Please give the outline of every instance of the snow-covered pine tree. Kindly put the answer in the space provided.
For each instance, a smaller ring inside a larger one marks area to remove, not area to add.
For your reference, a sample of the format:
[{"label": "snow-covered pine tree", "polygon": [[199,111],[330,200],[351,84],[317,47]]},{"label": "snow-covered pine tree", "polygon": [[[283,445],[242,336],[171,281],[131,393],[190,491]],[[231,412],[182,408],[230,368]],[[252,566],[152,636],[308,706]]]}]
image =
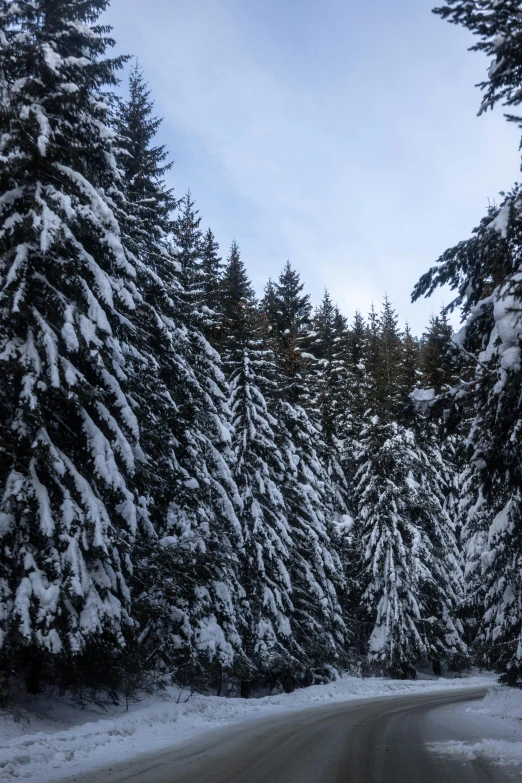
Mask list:
[{"label": "snow-covered pine tree", "polygon": [[469,425],[469,415],[463,400],[447,393],[461,380],[465,379],[469,363],[453,341],[453,329],[444,308],[438,316],[432,316],[427,330],[423,334],[421,344],[419,370],[419,387],[433,390],[438,398],[426,412],[429,420],[437,424],[439,446],[445,468],[445,481],[447,489],[446,506],[450,517],[454,520],[457,537],[460,546],[462,528],[467,522],[467,503],[463,503],[461,492],[461,484],[464,479],[463,474],[467,469],[465,442]]},{"label": "snow-covered pine tree", "polygon": [[169,236],[173,229],[173,212],[177,205],[172,191],[165,186],[164,177],[172,169],[172,163],[168,161],[168,153],[164,145],[157,146],[153,144],[163,120],[154,115],[154,104],[141,67],[136,61],[130,72],[128,86],[128,98],[118,100],[113,118],[113,123],[118,134],[119,165],[123,175],[126,197],[131,206],[130,219],[134,225],[127,232],[128,240],[134,243],[137,256],[145,255],[147,266],[153,269],[158,261],[162,267]]},{"label": "snow-covered pine tree", "polygon": [[[437,674],[444,659],[451,668],[460,669],[467,661],[467,636],[461,620],[465,615],[464,561],[461,543],[460,487],[463,465],[463,439],[460,431],[451,431],[447,407],[421,404],[421,409],[409,420],[415,436],[420,467],[417,480],[426,500],[427,515],[420,518],[436,556],[432,583],[425,588],[425,593],[435,598],[435,607],[432,613],[435,621],[432,625],[430,657]],[[449,388],[448,380],[455,377],[457,363],[455,355],[457,350],[451,341],[453,330],[443,309],[440,317],[431,318],[429,332],[424,334],[421,342],[415,339],[407,326],[403,339],[402,380],[402,400],[406,406],[415,388],[431,389],[438,393]],[[437,590],[446,596],[446,604],[437,602]],[[403,422],[412,412],[411,406],[403,411]],[[444,637],[444,621],[450,638]]]},{"label": "snow-covered pine tree", "polygon": [[334,305],[328,292],[326,290],[322,300],[314,314],[310,342],[311,350],[315,360],[312,381],[314,399],[313,404],[319,413],[324,439],[330,445],[339,435],[339,424],[344,408],[343,396],[346,386],[345,368],[346,326],[343,318]]},{"label": "snow-covered pine tree", "polygon": [[[204,330],[213,323],[203,304],[204,280],[201,258],[201,244],[200,219],[189,192],[181,202],[181,211],[175,223],[176,258],[181,268],[182,298],[181,323],[186,339],[184,357],[198,390],[193,398],[185,396],[185,404],[191,405],[191,418],[193,430],[198,435],[188,443],[188,454],[193,465],[189,483],[198,491],[198,532],[203,546],[219,565],[221,576],[209,587],[202,588],[201,594],[210,596],[216,612],[209,620],[206,635],[200,633],[199,649],[206,650],[209,656],[220,640],[213,632],[213,627],[227,631],[222,635],[226,643],[227,659],[222,662],[228,666],[234,662],[232,653],[238,653],[235,665],[242,666],[241,643],[241,618],[237,610],[243,593],[238,581],[237,551],[242,547],[241,527],[237,515],[241,502],[232,472],[234,457],[231,446],[232,433],[231,416],[227,401],[228,387],[222,370],[220,356],[207,340]],[[183,508],[171,516],[182,530],[184,523]]]},{"label": "snow-covered pine tree", "polygon": [[[434,13],[438,14],[452,23],[464,26],[481,40],[470,49],[482,52],[490,59],[490,65],[487,71],[487,79],[477,85],[484,92],[479,115],[494,107],[498,102],[509,108],[519,106],[522,102],[520,87],[522,83],[522,20],[519,0],[445,0],[444,5],[434,9]],[[506,115],[507,119],[519,124],[521,118],[510,113]]]},{"label": "snow-covered pine tree", "polygon": [[[211,665],[219,681],[223,667],[230,667],[241,642],[236,626],[236,607],[240,591],[236,579],[233,553],[241,534],[233,509],[235,488],[223,451],[230,447],[222,441],[221,418],[225,416],[222,432],[228,433],[222,395],[212,378],[222,381],[219,370],[213,365],[214,355],[199,330],[198,313],[194,314],[194,292],[183,289],[180,260],[171,236],[177,225],[172,214],[176,203],[162,179],[169,167],[163,147],[153,146],[160,120],[153,116],[153,101],[139,69],[131,71],[128,101],[121,101],[115,123],[119,133],[119,162],[134,220],[125,223],[125,240],[135,256],[142,299],[137,311],[141,335],[147,347],[147,362],[136,367],[134,395],[144,413],[141,438],[145,454],[139,474],[144,524],[136,546],[134,575],[132,583],[138,642],[137,657],[154,668],[159,678],[174,676],[178,682],[195,684]],[[184,267],[190,275],[190,235],[197,237],[197,231],[189,231],[179,244],[189,251]]]},{"label": "snow-covered pine tree", "polygon": [[[467,485],[473,497],[467,502],[471,512],[467,534],[469,563],[480,563],[484,602],[479,640],[488,660],[508,683],[522,686],[522,547],[521,402],[520,393],[521,381],[522,291],[520,277],[522,222],[522,192],[518,186],[502,198],[501,205],[491,207],[471,238],[444,253],[438,264],[421,278],[414,291],[414,299],[431,293],[438,285],[447,284],[457,292],[453,307],[461,306],[465,325],[455,339],[464,351],[475,360],[476,373],[473,379],[456,387],[455,394],[467,394],[475,412],[469,438],[471,463],[475,473],[467,477]],[[511,110],[522,102],[521,37],[522,20],[518,3],[505,0],[449,0],[435,12],[455,23],[463,25],[480,38],[475,47],[491,58],[486,80],[480,86],[484,92],[481,113],[499,102]],[[511,113],[507,118],[519,122]]]},{"label": "snow-covered pine tree", "polygon": [[269,345],[264,344],[262,318],[236,242],[233,242],[222,282],[222,305],[224,338],[223,353],[224,366],[230,387],[230,406],[233,418],[234,475],[242,503],[239,515],[243,531],[244,549],[240,555],[240,580],[245,592],[243,649],[252,667],[252,675],[243,677],[241,695],[248,698],[253,679],[292,669],[295,664],[296,645],[293,641],[291,623],[293,610],[290,579],[287,569],[291,541],[281,488],[284,472],[283,458],[276,444],[277,421],[270,410],[266,400],[274,397],[275,369]]},{"label": "snow-covered pine tree", "polygon": [[417,524],[429,541],[428,578],[422,585],[425,610],[423,619],[428,618],[424,625],[424,634],[428,650],[428,657],[437,673],[439,663],[445,661],[452,670],[461,670],[468,662],[468,651],[465,632],[462,621],[465,595],[464,576],[464,562],[460,545],[459,509],[457,503],[457,495],[460,491],[460,467],[457,461],[458,446],[441,438],[441,430],[437,420],[419,415],[413,421],[413,430],[416,444],[417,472],[413,474],[417,484],[418,509]]},{"label": "snow-covered pine tree", "polygon": [[426,652],[418,625],[422,615],[419,600],[418,566],[422,567],[424,553],[419,534],[408,513],[409,499],[413,496],[411,473],[412,452],[409,433],[394,422],[386,423],[373,416],[362,431],[358,473],[356,475],[358,504],[356,521],[358,536],[361,542],[364,587],[359,616],[361,621],[366,621],[369,630],[368,651],[369,661],[396,677],[410,677],[414,675],[414,665]]},{"label": "snow-covered pine tree", "polygon": [[520,349],[522,292],[519,279],[520,238],[522,227],[521,211],[522,201],[516,190],[506,196],[500,207],[491,209],[471,238],[446,252],[435,267],[420,280],[414,292],[415,297],[430,293],[439,284],[447,283],[458,292],[454,306],[461,305],[465,325],[456,338],[468,355],[476,358],[476,373],[473,380],[459,384],[454,391],[461,395],[467,393],[474,415],[469,438],[471,463],[477,476],[466,476],[466,486],[475,493],[475,498],[467,496],[466,507],[478,510],[471,514],[465,531],[469,574],[480,564],[484,595],[483,618],[479,635],[480,647],[487,651],[488,661],[512,684],[522,683],[522,607],[517,598],[521,589],[522,538],[521,501],[522,477],[520,473],[521,446],[520,439]]},{"label": "snow-covered pine tree", "polygon": [[222,333],[221,320],[221,284],[224,268],[223,262],[219,254],[219,246],[210,227],[202,238],[201,247],[201,255],[203,298],[203,304],[208,321],[205,329],[205,333],[210,343],[219,351],[221,344]]},{"label": "snow-covered pine tree", "polygon": [[202,303],[204,296],[204,274],[202,262],[202,252],[203,236],[201,228],[201,217],[189,190],[181,199],[179,203],[179,211],[175,223],[174,232],[177,248],[177,257],[180,265],[181,279],[186,298],[191,307],[191,314],[199,323],[203,323]]},{"label": "snow-covered pine tree", "polygon": [[[120,183],[114,156],[114,135],[107,125],[110,89],[125,58],[108,58],[105,51],[113,45],[108,29],[97,22],[108,3],[104,0],[36,0],[0,3],[1,110],[0,231],[0,537],[0,641],[2,662],[25,672],[28,690],[37,691],[40,676],[59,657],[61,670],[75,668],[77,678],[88,677],[86,668],[79,674],[80,661],[90,654],[89,685],[114,687],[119,655],[132,624],[128,583],[137,516],[133,478],[140,455],[138,412],[131,395],[129,369],[140,350],[133,321],[137,301],[136,272],[122,245],[118,216],[121,212]],[[97,667],[98,653],[104,657],[104,667]]]},{"label": "snow-covered pine tree", "polygon": [[369,661],[385,671],[400,678],[415,676],[415,663],[423,659],[465,656],[466,651],[454,615],[462,580],[453,581],[459,574],[458,554],[439,489],[440,479],[433,464],[433,457],[419,448],[413,431],[393,421],[385,422],[374,416],[368,422],[361,439],[360,467],[357,476],[358,510],[357,523],[362,546],[365,589],[362,598],[362,618],[369,622]]},{"label": "snow-covered pine tree", "polygon": [[416,387],[418,387],[420,381],[419,358],[419,342],[412,333],[408,323],[407,322],[404,333],[402,336],[402,355],[400,365],[400,381],[403,391],[402,400],[405,405],[408,402],[409,396]]},{"label": "snow-covered pine tree", "polygon": [[403,406],[402,391],[402,371],[403,349],[400,332],[398,326],[398,317],[388,297],[385,296],[380,314],[378,318],[377,345],[377,359],[374,363],[372,377],[373,395],[375,399],[375,412],[381,416],[395,417]]},{"label": "snow-covered pine tree", "polygon": [[453,341],[454,331],[446,312],[443,308],[438,316],[431,316],[428,328],[422,336],[421,348],[419,357],[420,383],[423,389],[433,389],[437,395],[448,391],[459,382],[462,376],[464,358]]},{"label": "snow-covered pine tree", "polygon": [[345,320],[333,303],[327,290],[314,314],[309,342],[313,358],[310,386],[312,394],[311,407],[318,417],[322,433],[322,438],[325,449],[320,455],[321,461],[328,471],[335,499],[335,510],[338,515],[346,514],[349,503],[348,494],[348,486],[343,463],[346,452],[347,390],[348,377],[347,372],[347,332]]},{"label": "snow-covered pine tree", "polygon": [[288,260],[276,284],[269,285],[264,300],[269,303],[271,309],[267,312],[273,332],[278,359],[278,363],[288,382],[292,380],[292,388],[287,387],[287,393],[302,404],[309,405],[311,398],[311,390],[307,377],[311,371],[313,356],[309,355],[312,308],[309,295],[303,293],[304,287],[297,271],[292,268]]},{"label": "snow-covered pine tree", "polygon": [[364,415],[370,404],[368,395],[369,389],[368,368],[368,330],[361,313],[357,310],[347,335],[347,345],[346,370],[347,374],[346,387],[345,419],[343,427],[345,434],[344,456],[343,461],[349,482],[352,481],[355,469],[355,451],[363,425]]},{"label": "snow-covered pine tree", "polygon": [[310,345],[310,304],[298,274],[287,264],[278,281],[266,293],[264,301],[265,315],[271,327],[278,374],[278,384],[274,408],[277,419],[278,444],[285,461],[285,474],[281,485],[292,541],[292,549],[289,570],[293,591],[294,614],[293,618],[294,638],[301,650],[308,669],[314,670],[336,663],[345,651],[346,629],[340,605],[345,600],[346,582],[339,554],[342,538],[351,524],[348,517],[335,511],[335,497],[330,478],[319,456],[325,449],[319,424],[306,412],[312,396],[306,365],[314,357],[302,356],[300,347]]}]

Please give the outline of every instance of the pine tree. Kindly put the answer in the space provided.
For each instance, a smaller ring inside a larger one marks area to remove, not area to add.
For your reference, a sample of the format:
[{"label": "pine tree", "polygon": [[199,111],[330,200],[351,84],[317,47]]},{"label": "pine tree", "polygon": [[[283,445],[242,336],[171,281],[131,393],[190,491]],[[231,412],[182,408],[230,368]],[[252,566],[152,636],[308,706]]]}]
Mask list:
[{"label": "pine tree", "polygon": [[340,312],[333,304],[326,290],[323,299],[314,315],[312,327],[313,331],[309,341],[313,357],[313,373],[311,377],[312,407],[317,412],[324,442],[325,450],[321,455],[321,460],[327,469],[335,495],[336,509],[338,514],[346,514],[348,505],[348,487],[343,465],[343,458],[346,448],[346,434],[345,430],[347,406],[347,356],[346,323]]},{"label": "pine tree", "polygon": [[[216,611],[208,622],[207,638],[198,642],[199,649],[207,649],[210,656],[215,646],[213,627],[227,643],[223,663],[228,666],[233,662],[235,652],[240,653],[241,619],[238,610],[243,591],[238,581],[237,549],[242,546],[241,529],[237,515],[241,502],[232,472],[234,461],[231,445],[232,439],[231,414],[227,402],[228,391],[219,355],[209,344],[204,331],[209,322],[207,315],[202,309],[202,276],[200,219],[189,192],[181,201],[181,211],[175,224],[176,257],[181,269],[182,298],[181,321],[186,340],[184,355],[197,389],[197,398],[194,398],[191,415],[197,439],[188,444],[189,453],[194,462],[189,481],[198,483],[198,533],[206,550],[219,565],[220,574],[207,589]],[[178,511],[178,529],[182,530],[185,524],[183,510]],[[235,664],[242,666],[240,654]]]},{"label": "pine tree", "polygon": [[201,245],[201,266],[203,290],[203,306],[207,321],[205,333],[210,343],[219,351],[222,342],[221,313],[221,285],[223,273],[223,264],[219,252],[219,246],[212,232],[209,228],[203,237]]},{"label": "pine tree", "polygon": [[314,390],[314,406],[319,412],[324,439],[330,445],[338,434],[339,419],[341,415],[341,395],[345,384],[344,371],[343,340],[345,328],[342,317],[338,318],[328,291],[325,291],[323,298],[314,315],[313,322],[313,336],[310,340],[311,350],[315,359],[313,384]]},{"label": "pine tree", "polygon": [[[469,519],[465,532],[471,586],[480,582],[483,587],[482,619],[478,635],[479,645],[505,682],[522,685],[522,609],[520,605],[522,548],[520,449],[520,336],[522,332],[520,315],[522,296],[519,277],[520,239],[522,227],[520,186],[503,196],[501,205],[491,207],[471,238],[444,253],[437,266],[423,276],[414,290],[414,298],[430,294],[438,286],[445,283],[458,292],[452,306],[461,306],[465,325],[456,338],[467,357],[473,357],[476,368],[475,377],[454,387],[454,394],[468,397],[468,407],[474,407],[474,416],[469,437],[471,470],[466,477],[466,503]],[[467,0],[449,0],[435,12],[454,23],[463,25],[480,38],[474,49],[485,52],[491,59],[486,80],[480,85],[484,92],[481,113],[499,102],[510,109],[520,104],[522,77],[520,62],[521,20],[517,2],[486,0],[478,3]],[[508,114],[508,119],[519,122],[517,117]],[[481,574],[477,576],[479,562]]]},{"label": "pine tree", "polygon": [[434,389],[437,395],[448,391],[459,382],[463,368],[463,356],[453,341],[453,329],[448,319],[447,314],[443,308],[439,316],[431,316],[428,328],[423,335],[420,356],[420,382],[425,389]]},{"label": "pine tree", "polygon": [[466,324],[457,337],[467,356],[475,356],[476,377],[455,387],[455,393],[466,394],[475,411],[470,436],[470,462],[476,472],[476,479],[466,481],[476,494],[474,499],[468,498],[468,505],[482,509],[466,532],[468,558],[471,562],[480,560],[484,590],[483,618],[479,635],[481,647],[488,650],[488,661],[513,685],[522,681],[522,647],[518,646],[522,631],[522,616],[516,599],[520,583],[520,562],[522,547],[519,541],[521,526],[519,521],[521,481],[520,470],[520,337],[520,303],[522,299],[517,264],[521,224],[518,190],[515,190],[483,220],[471,239],[446,252],[437,266],[422,278],[413,294],[417,297],[430,292],[439,284],[448,283],[459,292],[454,304],[461,305]]},{"label": "pine tree", "polygon": [[454,610],[460,596],[461,577],[455,542],[440,493],[440,479],[433,462],[433,456],[419,448],[413,431],[393,422],[380,421],[376,416],[369,421],[362,438],[357,490],[359,500],[357,522],[362,545],[365,589],[362,598],[363,607],[370,622],[369,661],[396,677],[415,677],[415,663],[421,659],[437,660],[441,657],[465,658],[466,649],[461,639],[461,629],[454,621]]},{"label": "pine tree", "polygon": [[140,453],[137,413],[130,391],[128,371],[139,350],[132,321],[139,295],[135,286],[136,271],[123,248],[118,217],[123,210],[114,152],[115,137],[107,125],[109,94],[125,58],[106,58],[106,52],[113,44],[108,29],[97,23],[108,2],[76,0],[0,3],[2,62],[1,154],[0,325],[1,396],[0,411],[1,624],[0,643],[9,666],[25,669],[28,690],[37,691],[40,672],[57,659],[68,662],[101,647],[106,658],[106,685],[111,677],[111,663],[123,646],[131,628],[129,582],[132,549],[137,527],[137,507],[133,480]]},{"label": "pine tree", "polygon": [[204,277],[202,263],[202,251],[203,235],[201,229],[201,217],[195,207],[195,203],[189,190],[179,202],[179,213],[175,222],[174,231],[177,247],[177,258],[180,265],[182,286],[189,304],[192,318],[198,319],[202,322],[201,304],[204,296]]},{"label": "pine tree", "polygon": [[[493,108],[499,101],[503,106],[516,107],[522,102],[520,87],[522,80],[522,21],[518,0],[445,0],[445,4],[433,11],[452,23],[464,26],[481,40],[470,49],[482,52],[491,59],[487,74],[487,79],[478,85],[484,93],[479,114]],[[519,117],[510,114],[506,117],[511,121],[520,122]]]},{"label": "pine tree", "polygon": [[[163,175],[169,168],[163,148],[154,147],[154,137],[161,121],[153,117],[153,103],[140,71],[132,70],[128,102],[121,101],[116,122],[120,138],[120,166],[134,219],[125,225],[125,239],[133,251],[138,267],[138,285],[144,296],[137,312],[141,335],[147,347],[148,361],[137,366],[134,396],[141,410],[146,412],[142,427],[144,455],[140,472],[141,511],[146,521],[136,547],[133,587],[138,654],[143,666],[153,667],[159,680],[173,676],[184,685],[198,683],[211,666],[220,680],[223,668],[232,666],[239,643],[236,612],[240,594],[233,553],[241,534],[234,510],[237,494],[227,461],[229,434],[222,379],[216,358],[200,331],[201,314],[193,309],[197,300],[193,287],[186,292],[182,283],[196,279],[190,264],[198,264],[198,230],[185,202],[183,214],[175,222],[172,211],[177,204],[163,182]],[[178,230],[179,250],[173,245],[171,231]]]},{"label": "pine tree", "polygon": [[299,275],[287,261],[285,267],[278,280],[269,291],[271,310],[267,313],[274,333],[278,364],[286,380],[286,393],[288,398],[307,406],[310,400],[311,390],[306,378],[310,371],[310,358],[313,362],[313,356],[308,356],[307,350],[310,346],[310,334],[312,309],[309,294],[303,294],[304,284],[301,283]]},{"label": "pine tree", "polygon": [[401,407],[402,344],[398,324],[397,315],[387,295],[383,302],[382,310],[378,320],[377,360],[372,379],[376,406],[374,411],[379,415],[396,416]]},{"label": "pine tree", "polygon": [[287,568],[291,539],[280,487],[285,473],[283,458],[276,444],[275,428],[278,424],[267,403],[275,384],[275,369],[269,348],[264,345],[262,319],[236,243],[233,242],[222,283],[223,328],[226,339],[224,345],[224,364],[230,387],[230,406],[233,416],[234,475],[242,503],[240,517],[245,545],[241,555],[241,583],[246,593],[243,613],[246,623],[243,639],[243,649],[253,668],[252,675],[243,677],[241,696],[249,696],[252,677],[293,668],[295,664],[293,657],[296,651],[292,639],[291,621],[293,609],[291,597],[292,590]]},{"label": "pine tree", "polygon": [[119,137],[119,165],[123,175],[126,198],[130,204],[132,225],[126,232],[130,240],[134,240],[135,255],[146,253],[147,266],[154,269],[165,253],[164,248],[174,227],[172,216],[177,204],[172,191],[165,186],[164,177],[172,168],[165,146],[155,146],[153,142],[162,123],[161,119],[153,115],[154,104],[142,70],[137,61],[129,74],[129,99],[118,101],[113,123]]},{"label": "pine tree", "polygon": [[419,346],[418,341],[412,334],[409,326],[407,322],[404,334],[402,338],[402,356],[400,370],[400,381],[403,389],[402,400],[403,404],[408,404],[410,393],[419,385],[421,372],[419,368]]},{"label": "pine tree", "polygon": [[355,454],[364,422],[364,415],[370,405],[368,367],[370,360],[368,346],[369,332],[361,313],[357,310],[347,335],[347,353],[346,366],[347,374],[346,387],[345,420],[343,428],[345,432],[344,458],[345,472],[351,482],[355,471]]},{"label": "pine tree", "polygon": [[294,614],[293,618],[294,638],[309,669],[316,669],[337,663],[344,653],[346,630],[339,601],[344,602],[347,587],[339,552],[347,524],[346,515],[336,513],[334,488],[320,457],[325,450],[319,425],[308,413],[312,392],[310,387],[307,363],[313,361],[313,356],[300,350],[310,344],[310,304],[298,274],[287,264],[277,283],[265,293],[264,305],[266,319],[274,318],[271,323],[278,378],[275,412],[278,422],[278,444],[285,460],[285,473],[281,485],[293,544],[289,570],[293,591]]}]

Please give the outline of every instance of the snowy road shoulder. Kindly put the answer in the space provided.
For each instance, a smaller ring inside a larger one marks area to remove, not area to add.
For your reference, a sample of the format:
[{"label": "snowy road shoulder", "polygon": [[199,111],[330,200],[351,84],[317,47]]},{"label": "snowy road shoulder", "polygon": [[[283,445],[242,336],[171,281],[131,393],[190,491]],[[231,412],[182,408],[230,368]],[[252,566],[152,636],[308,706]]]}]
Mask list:
[{"label": "snowy road shoulder", "polygon": [[291,693],[249,700],[195,695],[188,701],[175,689],[130,706],[128,711],[118,707],[106,712],[80,708],[57,700],[36,700],[27,705],[27,710],[17,716],[0,716],[0,780],[7,781],[21,779],[43,783],[121,761],[127,761],[142,753],[165,750],[213,729],[274,713],[281,714],[309,707],[355,699],[431,692],[466,687],[491,686],[492,679],[483,677],[449,680],[400,681],[377,679],[363,679],[346,676],[333,683],[314,686]]},{"label": "snowy road shoulder", "polygon": [[447,736],[448,728],[452,729],[456,736],[467,736],[466,742],[458,739],[429,742],[428,747],[432,752],[450,757],[471,760],[484,760],[508,768],[508,776],[520,780],[522,773],[522,690],[494,685],[489,688],[488,693],[484,700],[468,707],[458,706],[436,710],[430,715],[429,731],[431,736]]}]

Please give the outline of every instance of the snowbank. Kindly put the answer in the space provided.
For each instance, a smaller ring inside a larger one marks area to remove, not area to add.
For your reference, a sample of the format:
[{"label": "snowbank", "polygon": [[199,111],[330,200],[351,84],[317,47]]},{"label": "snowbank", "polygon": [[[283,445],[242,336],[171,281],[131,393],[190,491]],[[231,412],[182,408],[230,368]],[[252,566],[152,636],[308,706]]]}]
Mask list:
[{"label": "snowbank", "polygon": [[[465,711],[479,719],[483,718],[482,726],[485,735],[492,734],[496,736],[484,736],[483,738],[468,742],[456,741],[433,743],[429,745],[432,751],[445,755],[471,760],[484,758],[496,764],[506,766],[516,765],[522,767],[522,742],[514,741],[513,737],[519,734],[522,717],[522,690],[496,684],[490,686],[486,697],[477,706],[469,707]],[[490,719],[497,719],[497,724],[493,723]]]},{"label": "snowbank", "polygon": [[281,713],[318,705],[360,698],[438,691],[445,689],[491,685],[491,677],[469,677],[461,679],[434,679],[415,681],[401,681],[345,676],[333,683],[314,686],[294,692],[250,700],[195,695],[185,703],[186,694],[178,701],[179,689],[172,688],[167,692],[133,705],[126,711],[122,708],[111,708],[110,712],[92,709],[81,709],[62,700],[32,700],[18,716],[8,715],[0,716],[0,781],[21,779],[43,783],[99,766],[130,759],[140,753],[166,749],[213,728],[276,712]]},{"label": "snowbank", "polygon": [[480,708],[473,711],[494,716],[512,718],[522,720],[522,690],[505,686],[495,685],[488,688],[488,692],[485,698],[480,704]]},{"label": "snowbank", "polygon": [[505,740],[491,739],[487,738],[477,742],[471,743],[460,741],[452,741],[444,743],[431,743],[430,747],[434,752],[449,756],[454,756],[462,759],[471,760],[477,760],[483,758],[487,759],[495,764],[503,766],[514,765],[518,766],[522,764],[522,743]]}]

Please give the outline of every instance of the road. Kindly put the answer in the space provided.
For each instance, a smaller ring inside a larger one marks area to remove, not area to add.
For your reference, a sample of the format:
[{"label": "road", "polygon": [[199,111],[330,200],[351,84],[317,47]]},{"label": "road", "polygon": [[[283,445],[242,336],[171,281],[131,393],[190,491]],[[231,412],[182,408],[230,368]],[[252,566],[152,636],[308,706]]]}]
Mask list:
[{"label": "road", "polygon": [[467,689],[430,694],[368,699],[312,708],[284,715],[267,717],[210,732],[198,739],[167,752],[142,756],[127,765],[114,765],[112,769],[101,770],[74,778],[77,783],[227,783],[493,783],[514,779],[501,767],[489,767],[482,761],[457,760],[433,754],[425,746],[426,742],[473,739],[462,734],[467,716],[458,711],[459,720],[451,721],[444,713],[450,706],[483,698],[486,689]]}]

